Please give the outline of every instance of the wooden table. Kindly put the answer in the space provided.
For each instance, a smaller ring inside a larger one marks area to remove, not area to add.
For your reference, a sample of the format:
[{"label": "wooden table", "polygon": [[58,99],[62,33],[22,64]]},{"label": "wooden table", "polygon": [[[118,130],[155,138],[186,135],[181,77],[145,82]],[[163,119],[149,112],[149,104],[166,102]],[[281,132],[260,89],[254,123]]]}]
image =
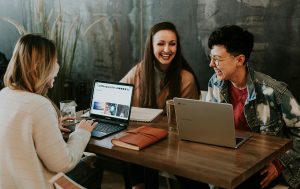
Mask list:
[{"label": "wooden table", "polygon": [[[254,133],[252,137],[238,149],[233,149],[184,141],[180,140],[176,132],[169,132],[168,138],[140,151],[136,151],[114,146],[110,143],[112,138],[118,136],[123,133],[116,134],[101,140],[94,138],[91,139],[87,147],[87,151],[103,155],[125,161],[141,165],[196,180],[211,184],[225,188],[234,188],[248,178],[265,166],[271,161],[287,150],[292,147],[292,142],[287,139],[257,134]],[[162,128],[167,128],[166,118],[162,116],[156,119],[153,123],[130,123],[129,129],[142,125],[149,125]]]}]

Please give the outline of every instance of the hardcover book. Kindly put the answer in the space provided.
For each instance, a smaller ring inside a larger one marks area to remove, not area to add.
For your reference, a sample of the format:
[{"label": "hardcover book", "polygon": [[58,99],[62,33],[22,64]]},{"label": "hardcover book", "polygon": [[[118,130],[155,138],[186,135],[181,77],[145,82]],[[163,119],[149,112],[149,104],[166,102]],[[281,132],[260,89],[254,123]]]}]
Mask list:
[{"label": "hardcover book", "polygon": [[141,150],[152,144],[153,144],[167,137],[168,133],[165,129],[156,128],[148,126],[141,126],[139,127],[128,131],[123,135],[119,137],[115,138],[114,137],[111,141],[113,145],[122,147],[134,150]]}]

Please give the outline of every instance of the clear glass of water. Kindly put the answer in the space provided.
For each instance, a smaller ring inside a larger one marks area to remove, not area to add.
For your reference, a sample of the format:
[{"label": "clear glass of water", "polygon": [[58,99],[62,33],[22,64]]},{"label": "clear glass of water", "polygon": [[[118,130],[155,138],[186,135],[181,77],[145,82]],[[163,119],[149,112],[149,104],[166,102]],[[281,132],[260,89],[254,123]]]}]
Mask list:
[{"label": "clear glass of water", "polygon": [[75,119],[73,120],[69,120],[70,122],[74,122],[76,118],[76,107],[77,105],[75,101],[73,100],[65,100],[60,102],[60,108],[61,116],[64,117],[72,117]]}]

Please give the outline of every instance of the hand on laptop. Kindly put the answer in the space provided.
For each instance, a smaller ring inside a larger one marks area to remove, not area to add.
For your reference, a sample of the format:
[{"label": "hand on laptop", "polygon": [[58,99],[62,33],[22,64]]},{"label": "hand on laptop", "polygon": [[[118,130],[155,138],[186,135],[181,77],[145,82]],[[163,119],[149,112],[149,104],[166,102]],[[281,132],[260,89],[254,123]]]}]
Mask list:
[{"label": "hand on laptop", "polygon": [[89,132],[92,132],[94,128],[95,128],[98,123],[99,122],[94,122],[94,120],[84,120],[86,119],[82,120],[77,126],[76,129],[79,128],[86,130]]}]

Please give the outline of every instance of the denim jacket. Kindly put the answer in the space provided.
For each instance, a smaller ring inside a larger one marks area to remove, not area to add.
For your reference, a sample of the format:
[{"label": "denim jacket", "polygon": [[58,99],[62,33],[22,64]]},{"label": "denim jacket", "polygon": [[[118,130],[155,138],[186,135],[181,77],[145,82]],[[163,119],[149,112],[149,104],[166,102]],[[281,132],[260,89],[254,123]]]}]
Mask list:
[{"label": "denim jacket", "polygon": [[[278,158],[285,167],[285,169],[282,174],[287,183],[293,188],[296,188],[300,186],[300,113],[300,107],[296,100],[284,83],[277,81],[269,76],[255,71],[249,67],[247,67],[247,87],[248,95],[244,107],[244,114],[248,124],[252,132],[289,138],[293,140],[293,148],[289,150]],[[210,79],[208,85],[208,93],[206,99],[206,101],[229,103],[229,95],[228,93],[229,81],[219,81],[217,78],[215,73]]]}]

